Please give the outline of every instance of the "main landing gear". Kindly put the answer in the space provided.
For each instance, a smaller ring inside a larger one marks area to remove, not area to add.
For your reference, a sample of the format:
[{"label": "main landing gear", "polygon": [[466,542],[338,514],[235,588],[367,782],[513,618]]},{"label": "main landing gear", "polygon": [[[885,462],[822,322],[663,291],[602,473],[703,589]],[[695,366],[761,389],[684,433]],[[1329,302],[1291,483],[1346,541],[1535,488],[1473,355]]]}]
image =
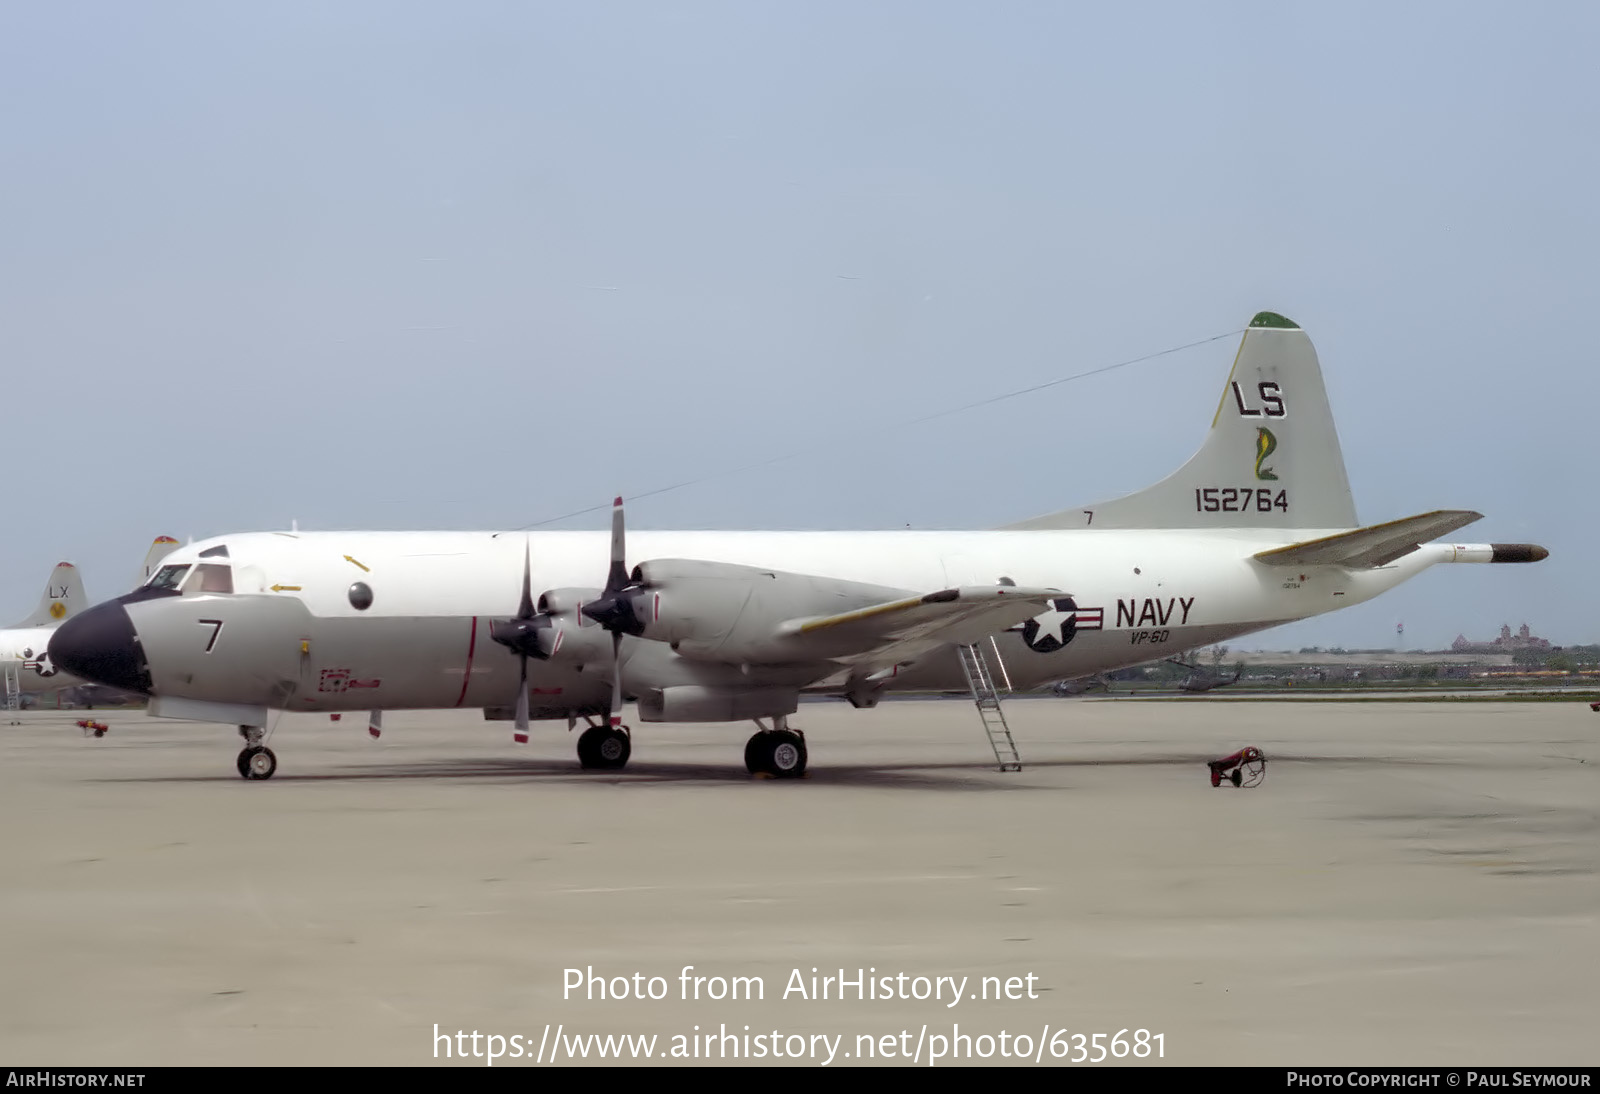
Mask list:
[{"label": "main landing gear", "polygon": [[265,737],[264,731],[261,727],[251,726],[239,726],[239,734],[246,742],[246,746],[238,755],[236,765],[239,775],[243,778],[251,780],[262,780],[271,778],[275,772],[277,764],[274,753],[262,744]]},{"label": "main landing gear", "polygon": [[580,735],[577,745],[578,758],[582,767],[586,769],[617,770],[625,766],[631,754],[631,739],[628,727],[620,725],[592,725]]},{"label": "main landing gear", "polygon": [[751,774],[763,774],[777,778],[797,778],[805,774],[808,758],[806,743],[802,732],[788,728],[786,715],[773,716],[773,727],[769,729],[758,719],[753,719],[761,730],[750,738],[745,747],[745,761],[747,769]]}]

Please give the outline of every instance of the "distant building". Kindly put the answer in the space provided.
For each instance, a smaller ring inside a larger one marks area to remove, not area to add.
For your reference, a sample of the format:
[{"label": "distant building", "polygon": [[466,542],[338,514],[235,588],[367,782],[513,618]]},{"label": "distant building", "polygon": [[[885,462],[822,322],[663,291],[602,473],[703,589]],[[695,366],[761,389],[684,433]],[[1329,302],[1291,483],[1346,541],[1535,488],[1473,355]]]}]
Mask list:
[{"label": "distant building", "polygon": [[1552,644],[1546,639],[1532,635],[1528,624],[1524,623],[1514,636],[1509,624],[1503,625],[1499,637],[1489,642],[1471,642],[1463,635],[1459,635],[1452,645],[1452,650],[1456,652],[1512,652],[1524,650],[1549,650]]}]

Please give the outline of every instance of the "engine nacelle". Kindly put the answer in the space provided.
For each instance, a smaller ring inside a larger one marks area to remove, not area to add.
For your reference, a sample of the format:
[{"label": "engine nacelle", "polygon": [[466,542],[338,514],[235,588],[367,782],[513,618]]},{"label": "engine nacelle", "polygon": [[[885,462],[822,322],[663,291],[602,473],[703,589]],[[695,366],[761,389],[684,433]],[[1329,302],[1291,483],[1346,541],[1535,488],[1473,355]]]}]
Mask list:
[{"label": "engine nacelle", "polygon": [[583,604],[595,601],[602,595],[601,590],[590,588],[559,588],[546,591],[539,596],[537,603],[537,612],[563,616],[569,615],[580,619],[579,610]]},{"label": "engine nacelle", "polygon": [[551,663],[583,667],[591,664],[609,666],[613,656],[613,637],[602,628],[594,625],[579,626],[573,620],[557,618],[550,629],[541,638],[545,651],[545,660]]},{"label": "engine nacelle", "polygon": [[640,695],[638,706],[640,719],[645,722],[710,722],[739,721],[793,714],[798,708],[798,690],[778,688],[729,688],[683,685],[650,690]]},{"label": "engine nacelle", "polygon": [[885,602],[906,595],[902,590],[733,564],[670,559],[645,562],[635,568],[632,583],[624,595],[630,599],[636,635],[670,644],[684,656],[755,663],[784,660],[786,651],[777,628],[791,619],[835,614]]},{"label": "engine nacelle", "polygon": [[549,662],[575,665],[594,663],[610,664],[613,650],[611,636],[602,628],[581,614],[582,605],[597,600],[602,594],[601,590],[590,588],[559,588],[543,592],[537,600],[537,610],[549,623],[538,635],[543,658]]},{"label": "engine nacelle", "polygon": [[635,617],[641,626],[640,637],[670,643],[716,644],[736,626],[754,591],[763,583],[777,583],[778,573],[750,567],[689,560],[660,560],[642,563],[634,569],[631,597]]}]

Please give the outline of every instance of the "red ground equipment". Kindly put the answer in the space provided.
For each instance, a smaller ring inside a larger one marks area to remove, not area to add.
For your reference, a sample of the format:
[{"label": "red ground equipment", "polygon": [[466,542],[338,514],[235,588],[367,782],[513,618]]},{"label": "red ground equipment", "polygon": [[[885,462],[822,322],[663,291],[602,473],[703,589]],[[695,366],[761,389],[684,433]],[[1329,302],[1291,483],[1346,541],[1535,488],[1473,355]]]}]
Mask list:
[{"label": "red ground equipment", "polygon": [[76,724],[82,729],[86,737],[92,733],[96,738],[103,737],[109,728],[106,723],[90,720],[79,720]]},{"label": "red ground equipment", "polygon": [[1212,787],[1219,787],[1225,780],[1236,787],[1250,788],[1259,785],[1264,779],[1266,759],[1260,749],[1248,746],[1233,754],[1208,762]]}]

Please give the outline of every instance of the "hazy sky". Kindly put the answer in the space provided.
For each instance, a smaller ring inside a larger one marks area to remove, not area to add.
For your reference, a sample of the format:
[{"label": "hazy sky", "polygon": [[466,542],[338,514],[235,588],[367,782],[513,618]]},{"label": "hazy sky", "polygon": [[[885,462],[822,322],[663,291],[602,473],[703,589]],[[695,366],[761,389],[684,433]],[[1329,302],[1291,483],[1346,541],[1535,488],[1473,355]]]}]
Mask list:
[{"label": "hazy sky", "polygon": [[[151,538],[270,528],[494,528],[520,525],[684,480],[737,472],[633,504],[637,527],[987,527],[1139,488],[1176,468],[1199,445],[1235,350],[1234,338],[918,426],[922,415],[1240,328],[1262,308],[1297,319],[1318,347],[1363,522],[1458,506],[1486,514],[1462,540],[1543,542],[1552,558],[1536,567],[1440,567],[1374,602],[1239,642],[1239,646],[1391,645],[1400,619],[1413,649],[1526,622],[1559,644],[1600,640],[1593,565],[1600,520],[1594,483],[1600,404],[1595,362],[1600,9],[1582,4],[508,3],[9,3],[0,7],[0,339],[12,519],[0,551],[0,616],[24,616],[57,558],[79,563],[94,600],[124,592]],[[561,526],[603,527],[600,513]]]}]

